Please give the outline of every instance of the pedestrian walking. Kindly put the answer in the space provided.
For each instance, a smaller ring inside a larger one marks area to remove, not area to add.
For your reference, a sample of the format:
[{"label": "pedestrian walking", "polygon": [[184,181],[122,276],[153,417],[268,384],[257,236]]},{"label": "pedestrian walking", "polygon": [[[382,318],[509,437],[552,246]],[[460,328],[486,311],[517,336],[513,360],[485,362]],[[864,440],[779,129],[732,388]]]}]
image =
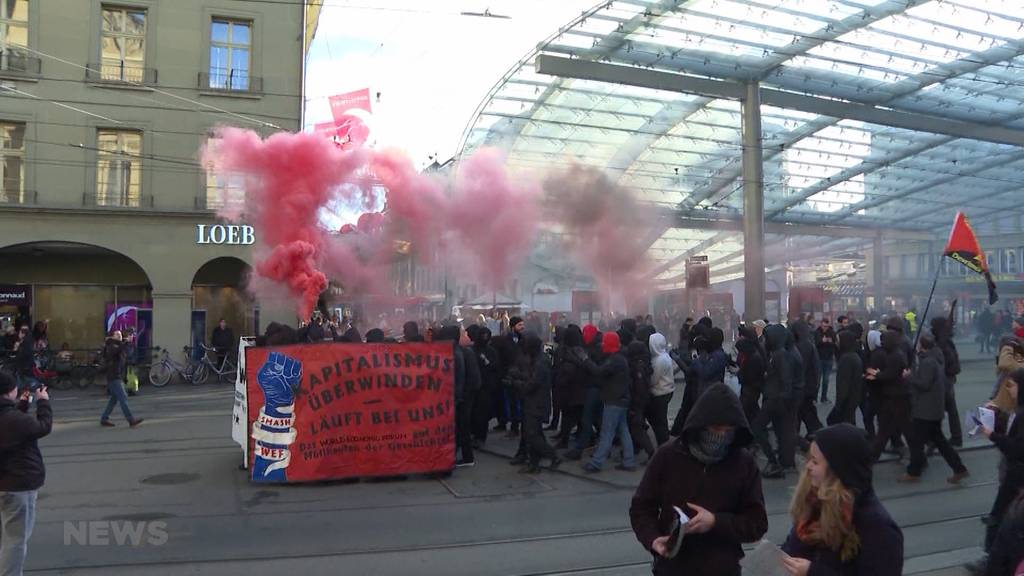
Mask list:
[{"label": "pedestrian walking", "polygon": [[107,405],[101,416],[101,425],[107,427],[116,426],[109,419],[114,408],[119,405],[126,420],[132,429],[142,423],[144,419],[133,417],[128,404],[127,394],[124,385],[127,369],[127,351],[122,334],[119,330],[114,330],[107,339],[102,354],[103,361],[106,373],[108,394],[110,395]]},{"label": "pedestrian walking", "polygon": [[835,403],[833,409],[827,418],[827,423],[831,425],[844,422],[855,425],[856,409],[862,405],[863,385],[863,364],[858,349],[858,338],[852,331],[844,330],[838,336],[840,354],[836,372]]},{"label": "pedestrian walking", "polygon": [[666,337],[660,333],[654,333],[650,339],[649,345],[653,372],[651,376],[650,390],[651,398],[647,406],[646,419],[652,428],[658,447],[669,441],[668,408],[675,391],[674,364],[668,353]]},{"label": "pedestrian walking", "polygon": [[1001,453],[1002,461],[1000,465],[999,486],[996,497],[988,517],[985,542],[986,552],[991,548],[1004,516],[1012,503],[1024,487],[1024,411],[1023,397],[1019,392],[1020,386],[1024,381],[1024,369],[1018,369],[1007,377],[1004,383],[1008,396],[1017,402],[1017,408],[1010,418],[1005,419],[1005,424],[997,420],[996,430],[982,426],[980,432],[992,442]]},{"label": "pedestrian walking", "polygon": [[903,533],[874,493],[872,482],[872,450],[862,430],[845,423],[819,430],[808,452],[808,458],[793,497],[790,509],[793,527],[782,548],[789,557],[784,559],[784,568],[793,576],[823,575],[876,576],[901,576],[903,567]]},{"label": "pedestrian walking", "polygon": [[[48,435],[52,427],[52,411],[47,390],[44,386],[33,391],[23,390],[20,396],[16,380],[10,373],[0,372],[0,576],[22,576],[28,549],[28,543],[34,527],[38,491],[45,483],[45,466],[38,445],[38,440]],[[27,412],[34,393],[36,412],[34,417]]]},{"label": "pedestrian walking", "polygon": [[928,334],[922,334],[919,339],[919,358],[917,367],[908,380],[913,395],[912,406],[912,421],[908,441],[910,445],[911,458],[906,474],[899,479],[900,482],[919,482],[926,462],[925,445],[929,443],[935,446],[953,471],[953,475],[946,480],[952,484],[958,484],[970,474],[942,431],[942,422],[945,412],[945,396],[946,392],[945,369],[943,355],[936,345],[934,338]]},{"label": "pedestrian walking", "polygon": [[815,343],[820,363],[821,372],[820,395],[820,402],[825,403],[829,402],[828,393],[830,378],[836,360],[838,349],[838,342],[836,333],[832,326],[828,318],[822,318],[819,326],[815,331]]},{"label": "pedestrian walking", "polygon": [[[654,557],[652,571],[655,576],[741,576],[739,561],[743,555],[741,544],[759,541],[768,527],[760,474],[755,459],[746,448],[753,439],[737,396],[725,384],[717,384],[705,391],[693,406],[679,438],[661,447],[647,466],[643,478],[633,496],[629,512],[632,527],[637,539]],[[672,521],[677,517],[676,507],[689,516],[681,546],[674,557],[669,557]]]},{"label": "pedestrian walking", "polygon": [[600,365],[595,364],[590,358],[579,354],[576,359],[600,384],[600,398],[603,408],[599,443],[590,461],[583,466],[588,473],[600,472],[612,449],[613,440],[618,436],[623,452],[623,462],[615,468],[630,471],[636,468],[632,438],[630,434],[628,422],[628,411],[630,404],[630,390],[632,382],[628,362],[621,349],[619,337],[615,331],[603,334],[602,343],[602,351],[605,357]]}]

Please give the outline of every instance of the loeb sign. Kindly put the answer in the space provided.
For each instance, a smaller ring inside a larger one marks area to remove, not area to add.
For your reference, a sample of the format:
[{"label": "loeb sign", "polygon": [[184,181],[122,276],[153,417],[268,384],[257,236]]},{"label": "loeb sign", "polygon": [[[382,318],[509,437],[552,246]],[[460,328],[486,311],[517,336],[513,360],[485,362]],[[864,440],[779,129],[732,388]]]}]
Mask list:
[{"label": "loeb sign", "polygon": [[233,245],[251,245],[255,243],[254,228],[250,225],[229,225],[217,224],[213,225],[197,224],[196,244]]}]

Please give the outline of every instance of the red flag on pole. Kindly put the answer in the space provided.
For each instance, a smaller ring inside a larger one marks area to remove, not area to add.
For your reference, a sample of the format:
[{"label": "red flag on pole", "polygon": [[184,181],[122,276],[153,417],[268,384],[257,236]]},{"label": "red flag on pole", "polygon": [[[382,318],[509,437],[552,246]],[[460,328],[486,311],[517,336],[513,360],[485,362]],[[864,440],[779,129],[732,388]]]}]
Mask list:
[{"label": "red flag on pole", "polygon": [[960,263],[976,273],[982,274],[986,280],[989,294],[989,304],[993,304],[999,299],[996,290],[996,286],[992,278],[985,255],[967,218],[962,212],[957,212],[955,220],[943,255]]}]

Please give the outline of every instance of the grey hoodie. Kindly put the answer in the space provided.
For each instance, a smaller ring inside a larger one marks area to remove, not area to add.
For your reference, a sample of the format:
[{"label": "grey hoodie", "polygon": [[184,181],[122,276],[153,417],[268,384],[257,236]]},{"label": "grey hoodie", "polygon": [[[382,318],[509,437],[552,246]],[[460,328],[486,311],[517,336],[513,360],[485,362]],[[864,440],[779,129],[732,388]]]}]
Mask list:
[{"label": "grey hoodie", "polygon": [[649,343],[652,359],[653,372],[650,387],[651,395],[656,397],[674,393],[675,389],[674,374],[674,364],[667,351],[667,342],[665,336],[659,333],[654,333],[650,338]]}]

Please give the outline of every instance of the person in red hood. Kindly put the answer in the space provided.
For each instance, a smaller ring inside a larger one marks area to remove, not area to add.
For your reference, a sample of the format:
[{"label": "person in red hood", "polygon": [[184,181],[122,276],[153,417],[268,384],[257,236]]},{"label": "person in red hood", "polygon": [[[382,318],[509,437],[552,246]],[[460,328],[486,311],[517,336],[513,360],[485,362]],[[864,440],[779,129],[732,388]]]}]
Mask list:
[{"label": "person in red hood", "polygon": [[590,462],[584,464],[584,470],[590,473],[600,472],[604,462],[611,452],[614,437],[618,435],[623,451],[623,463],[615,468],[629,471],[636,470],[632,439],[630,435],[628,423],[628,411],[630,404],[630,385],[632,380],[627,359],[622,352],[619,336],[614,331],[603,334],[601,351],[606,356],[599,365],[581,353],[574,355],[575,360],[600,382],[600,399],[603,405],[603,412],[599,443]]},{"label": "person in red hood", "polygon": [[1013,322],[1013,332],[1015,336],[1021,339],[1024,339],[1024,316],[1020,316],[1022,317],[1015,318]]},{"label": "person in red hood", "polygon": [[583,337],[583,341],[586,346],[591,346],[599,334],[600,333],[597,327],[591,324],[588,324],[583,327],[582,331]]}]

